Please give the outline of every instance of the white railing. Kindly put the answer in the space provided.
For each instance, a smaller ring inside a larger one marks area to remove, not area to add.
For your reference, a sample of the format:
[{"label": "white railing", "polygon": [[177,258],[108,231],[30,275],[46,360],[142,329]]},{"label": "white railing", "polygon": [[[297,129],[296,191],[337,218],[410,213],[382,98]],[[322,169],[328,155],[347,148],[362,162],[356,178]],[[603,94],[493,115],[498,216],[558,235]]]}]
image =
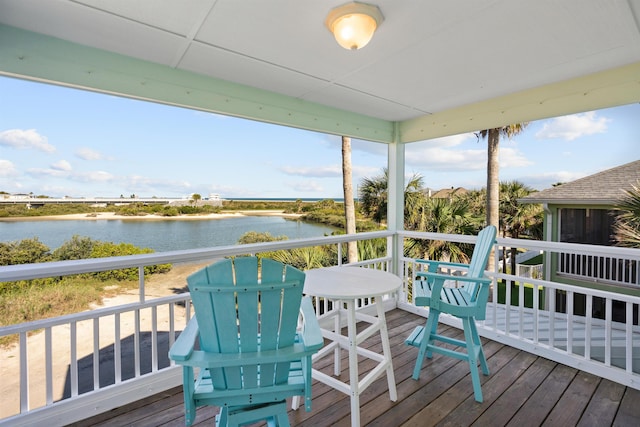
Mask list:
[{"label": "white railing", "polygon": [[[336,264],[342,264],[343,243],[385,238],[388,248],[393,233],[384,231],[347,236],[336,236],[214,248],[108,258],[8,266],[0,267],[0,281],[4,282],[60,276],[135,267],[139,273],[139,290],[134,302],[38,321],[0,327],[0,337],[15,337],[16,344],[1,350],[2,357],[0,367],[0,393],[3,397],[0,407],[0,425],[64,425],[111,409],[181,384],[181,372],[170,363],[167,357],[169,348],[192,314],[189,293],[183,293],[160,298],[148,299],[145,293],[144,267],[158,264],[193,265],[193,270],[222,257],[318,246],[335,246]],[[386,255],[381,258],[360,261],[357,265],[388,269],[391,257]],[[317,301],[317,308],[328,305],[326,301]],[[175,284],[175,289],[187,286],[184,282]],[[371,302],[363,299],[359,304],[366,307]]]},{"label": "white railing", "polygon": [[[396,272],[403,278],[404,288],[396,297],[384,299],[386,304],[423,315],[428,311],[411,304],[412,275],[415,267],[413,260],[401,254],[405,239],[440,240],[473,243],[476,237],[430,233],[406,232],[395,233],[383,231],[346,236],[336,236],[122,257],[0,267],[0,281],[12,281],[136,267],[140,273],[138,297],[136,302],[35,322],[0,327],[0,336],[17,336],[17,343],[10,349],[4,349],[0,367],[3,380],[0,389],[3,399],[0,409],[0,425],[67,424],[181,384],[180,370],[169,363],[166,357],[168,348],[191,315],[189,295],[185,293],[152,299],[145,298],[144,266],[159,264],[192,265],[194,269],[221,257],[320,246],[334,246],[337,264],[341,264],[344,243],[355,240],[387,239],[387,251],[382,257],[358,262],[360,266]],[[569,365],[635,388],[640,389],[638,358],[640,342],[637,318],[640,301],[637,289],[627,287],[628,295],[551,281],[550,263],[546,263],[543,279],[526,278],[499,273],[490,273],[495,279],[486,320],[478,325],[483,336]],[[623,259],[630,263],[639,263],[640,250],[499,238],[496,255],[500,253],[503,246],[542,252],[546,259],[566,253]],[[328,309],[328,301],[316,300],[318,314]],[[366,309],[373,301],[361,300],[358,305]],[[458,326],[455,320],[444,316],[442,321]]]},{"label": "white railing", "polygon": [[[487,320],[478,323],[479,333],[486,337],[640,390],[640,329],[638,320],[640,315],[640,288],[636,286],[624,286],[619,281],[612,286],[595,278],[585,277],[585,285],[561,283],[545,279],[554,275],[548,263],[540,279],[488,272],[494,279],[490,303],[487,307]],[[631,265],[640,263],[640,250],[636,249],[510,239],[499,239],[495,249],[495,259],[498,260],[503,247],[515,247],[521,250],[541,251],[547,260],[571,254],[595,258],[615,258]],[[408,300],[399,302],[399,308],[426,315],[427,310],[411,305],[411,276],[417,267],[411,258],[403,258],[406,281],[405,294]],[[431,235],[430,240],[472,241],[468,236]],[[423,233],[402,232],[402,237],[424,239]],[[460,323],[454,318],[443,316],[441,321],[460,327]],[[493,271],[499,271],[497,260]]]},{"label": "white railing", "polygon": [[578,280],[586,280],[590,281],[631,286],[640,286],[640,261],[610,256],[587,254],[563,253],[558,255],[558,274],[574,278]]}]

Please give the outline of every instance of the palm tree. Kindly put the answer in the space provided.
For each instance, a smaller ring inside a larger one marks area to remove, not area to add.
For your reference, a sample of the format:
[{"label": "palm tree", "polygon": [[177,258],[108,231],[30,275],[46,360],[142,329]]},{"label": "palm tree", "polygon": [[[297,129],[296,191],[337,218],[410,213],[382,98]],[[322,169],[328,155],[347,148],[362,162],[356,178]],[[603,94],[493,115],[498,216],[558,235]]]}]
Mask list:
[{"label": "palm tree", "polygon": [[196,193],[195,193],[191,195],[191,200],[195,207],[196,205],[197,207],[198,201],[202,198],[200,194]]},{"label": "palm tree", "polygon": [[[479,226],[478,222],[469,209],[469,205],[461,198],[448,199],[432,198],[424,198],[421,205],[410,219],[411,222],[406,221],[405,228],[409,230],[454,234],[464,234],[469,235],[477,233]],[[407,256],[414,258],[422,258],[465,263],[469,261],[471,245],[463,245],[448,241],[432,241],[408,239],[405,251]]]},{"label": "palm tree", "polygon": [[[528,232],[536,226],[542,223],[542,209],[541,205],[535,204],[522,204],[517,201],[535,191],[534,189],[514,180],[500,183],[500,216],[499,229],[503,237],[519,238],[523,234]],[[510,256],[511,262],[511,271],[514,275],[516,268],[516,262],[517,248],[512,247]],[[506,257],[504,251],[503,254],[503,272],[506,272]],[[506,247],[502,249],[506,252]]]},{"label": "palm tree", "polygon": [[[359,197],[361,210],[364,214],[380,224],[386,219],[388,196],[388,169],[384,168],[382,174],[372,178],[364,178],[359,187]],[[414,174],[407,182],[404,192],[405,208],[405,218],[413,211],[413,207],[417,205],[424,196],[423,191],[423,178],[418,174]]]},{"label": "palm tree", "polygon": [[364,177],[359,187],[359,194],[358,196],[363,214],[371,218],[379,224],[386,218],[387,204],[388,178],[388,169],[384,167],[382,175],[371,178]]},{"label": "palm tree", "polygon": [[627,190],[616,206],[620,213],[617,213],[614,224],[614,234],[617,245],[622,246],[636,248],[640,248],[640,180],[637,186],[632,186],[632,190]]},{"label": "palm tree", "polygon": [[[351,137],[342,136],[342,161],[343,181],[345,220],[345,230],[346,234],[356,234],[356,228],[355,205],[353,194],[352,169],[351,156]],[[354,263],[358,261],[358,250],[356,241],[351,241],[347,243],[347,255],[348,263]]]},{"label": "palm tree", "polygon": [[486,214],[486,188],[483,188],[479,190],[470,190],[463,194],[458,195],[454,196],[466,202],[469,206],[469,208],[473,215],[480,218],[484,218]]},{"label": "palm tree", "polygon": [[[487,138],[488,157],[487,160],[487,191],[486,222],[487,225],[494,225],[497,229],[499,226],[499,149],[500,135],[505,136],[510,139],[524,130],[528,126],[528,122],[513,124],[502,127],[484,130],[481,131],[477,134],[478,138]],[[488,268],[493,271],[493,251],[489,257]]]}]

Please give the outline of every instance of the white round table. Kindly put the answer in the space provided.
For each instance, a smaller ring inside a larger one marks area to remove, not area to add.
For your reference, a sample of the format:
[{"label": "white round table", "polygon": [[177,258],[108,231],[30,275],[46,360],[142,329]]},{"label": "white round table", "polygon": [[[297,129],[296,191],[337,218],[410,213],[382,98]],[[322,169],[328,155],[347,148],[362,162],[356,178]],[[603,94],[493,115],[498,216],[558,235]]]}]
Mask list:
[{"label": "white round table", "polygon": [[[312,370],[312,377],[342,392],[351,396],[351,424],[355,427],[360,425],[359,395],[382,374],[386,372],[390,398],[393,402],[397,400],[397,394],[385,316],[383,296],[396,292],[403,285],[400,277],[384,271],[366,268],[337,266],[306,271],[304,293],[315,297],[333,300],[333,306],[331,311],[321,316],[321,320],[333,317],[334,323],[333,330],[322,328],[323,336],[332,341],[314,356],[314,360],[324,357],[334,351],[334,375],[339,376],[341,372],[340,359],[340,348],[348,350],[349,358],[349,384],[339,381],[337,378],[316,370]],[[367,315],[361,311],[356,312],[356,300],[363,298],[374,298],[378,316]],[[379,330],[383,351],[382,355],[359,346],[361,343]],[[358,355],[377,361],[378,365],[359,381],[358,372]],[[356,328],[357,321],[363,321],[371,324],[358,334]],[[345,312],[347,323],[347,336],[340,334]]]}]

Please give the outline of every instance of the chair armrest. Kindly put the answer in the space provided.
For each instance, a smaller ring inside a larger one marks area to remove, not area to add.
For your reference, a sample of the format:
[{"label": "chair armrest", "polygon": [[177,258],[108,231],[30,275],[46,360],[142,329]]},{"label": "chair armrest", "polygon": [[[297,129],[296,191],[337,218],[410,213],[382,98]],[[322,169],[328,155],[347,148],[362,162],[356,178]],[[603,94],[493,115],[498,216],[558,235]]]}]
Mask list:
[{"label": "chair armrest", "polygon": [[243,353],[210,353],[200,350],[194,350],[188,359],[178,362],[182,365],[204,368],[223,368],[270,363],[275,363],[291,361],[298,361],[307,356],[312,355],[318,350],[309,350],[301,343],[296,343],[291,346],[281,349]]},{"label": "chair armrest", "polygon": [[[441,298],[441,293],[444,286],[445,281],[455,278],[450,275],[437,273],[423,272],[423,276],[432,281],[431,298],[431,305],[434,306],[434,301],[437,306]],[[471,277],[463,276],[458,278],[461,282],[472,282],[477,283],[483,285],[491,285],[492,279],[485,277]]]},{"label": "chair armrest", "polygon": [[194,345],[199,334],[199,329],[197,320],[194,316],[188,323],[175,342],[172,346],[169,352],[169,359],[176,361],[184,361],[190,358],[194,350]]},{"label": "chair armrest", "polygon": [[303,318],[303,325],[301,335],[302,342],[306,349],[311,350],[319,350],[324,344],[324,340],[314,308],[310,297],[304,297],[301,302],[300,310]]},{"label": "chair armrest", "polygon": [[238,366],[267,363],[274,363],[286,361],[296,361],[315,353],[325,344],[316,315],[310,297],[304,297],[301,302],[301,312],[304,321],[302,330],[300,334],[300,341],[287,348],[246,353],[209,353],[194,349],[194,344],[199,334],[197,319],[193,317],[170,349],[169,358],[176,361],[181,365],[205,368],[214,368]]},{"label": "chair armrest", "polygon": [[[450,268],[458,270],[462,269],[467,270],[470,264],[463,263],[451,262],[444,261],[430,260],[416,259],[415,262],[419,264],[428,264],[428,272],[436,273],[439,268]],[[425,272],[424,271],[415,272],[417,276],[423,276]]]}]

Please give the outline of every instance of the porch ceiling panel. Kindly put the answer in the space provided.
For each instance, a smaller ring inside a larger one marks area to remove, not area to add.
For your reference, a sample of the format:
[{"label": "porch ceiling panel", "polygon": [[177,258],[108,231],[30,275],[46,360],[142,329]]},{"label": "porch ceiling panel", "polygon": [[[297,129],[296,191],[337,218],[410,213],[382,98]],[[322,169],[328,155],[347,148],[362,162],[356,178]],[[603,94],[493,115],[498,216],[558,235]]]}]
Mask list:
[{"label": "porch ceiling panel", "polygon": [[[170,99],[161,88],[130,91],[138,82],[103,87],[89,80],[68,81],[58,75],[67,66],[72,77],[80,64],[93,72],[116,73],[122,78],[139,79],[139,69],[153,69],[134,60],[151,62],[166,84],[193,94],[193,99],[208,97],[189,80],[210,81],[213,88],[225,87],[216,94],[245,101],[242,111],[216,102],[193,107],[277,123],[335,133],[390,143],[392,123],[400,121],[401,143],[549,117],[548,111],[530,106],[547,102],[553,89],[564,101],[555,103],[552,115],[564,114],[640,101],[640,77],[632,76],[621,82],[619,73],[610,71],[640,64],[640,0],[485,0],[415,1],[375,0],[385,18],[370,44],[357,52],[340,49],[323,23],[328,12],[346,0],[309,1],[291,0],[180,0],[129,1],[125,0],[0,0],[0,23],[85,47],[94,60],[79,57],[75,63],[64,58],[73,48],[39,53],[48,59],[34,58],[38,49],[20,46],[31,63],[15,68],[15,58],[0,58],[0,73],[188,106],[190,101]],[[575,94],[626,88],[586,100]],[[53,63],[57,63],[54,71],[36,68],[36,64]],[[6,47],[14,40],[0,40],[3,55],[13,50]],[[115,54],[129,57],[135,61],[113,60]],[[272,113],[265,113],[265,104],[275,107]],[[356,120],[346,127],[335,123]]]}]

